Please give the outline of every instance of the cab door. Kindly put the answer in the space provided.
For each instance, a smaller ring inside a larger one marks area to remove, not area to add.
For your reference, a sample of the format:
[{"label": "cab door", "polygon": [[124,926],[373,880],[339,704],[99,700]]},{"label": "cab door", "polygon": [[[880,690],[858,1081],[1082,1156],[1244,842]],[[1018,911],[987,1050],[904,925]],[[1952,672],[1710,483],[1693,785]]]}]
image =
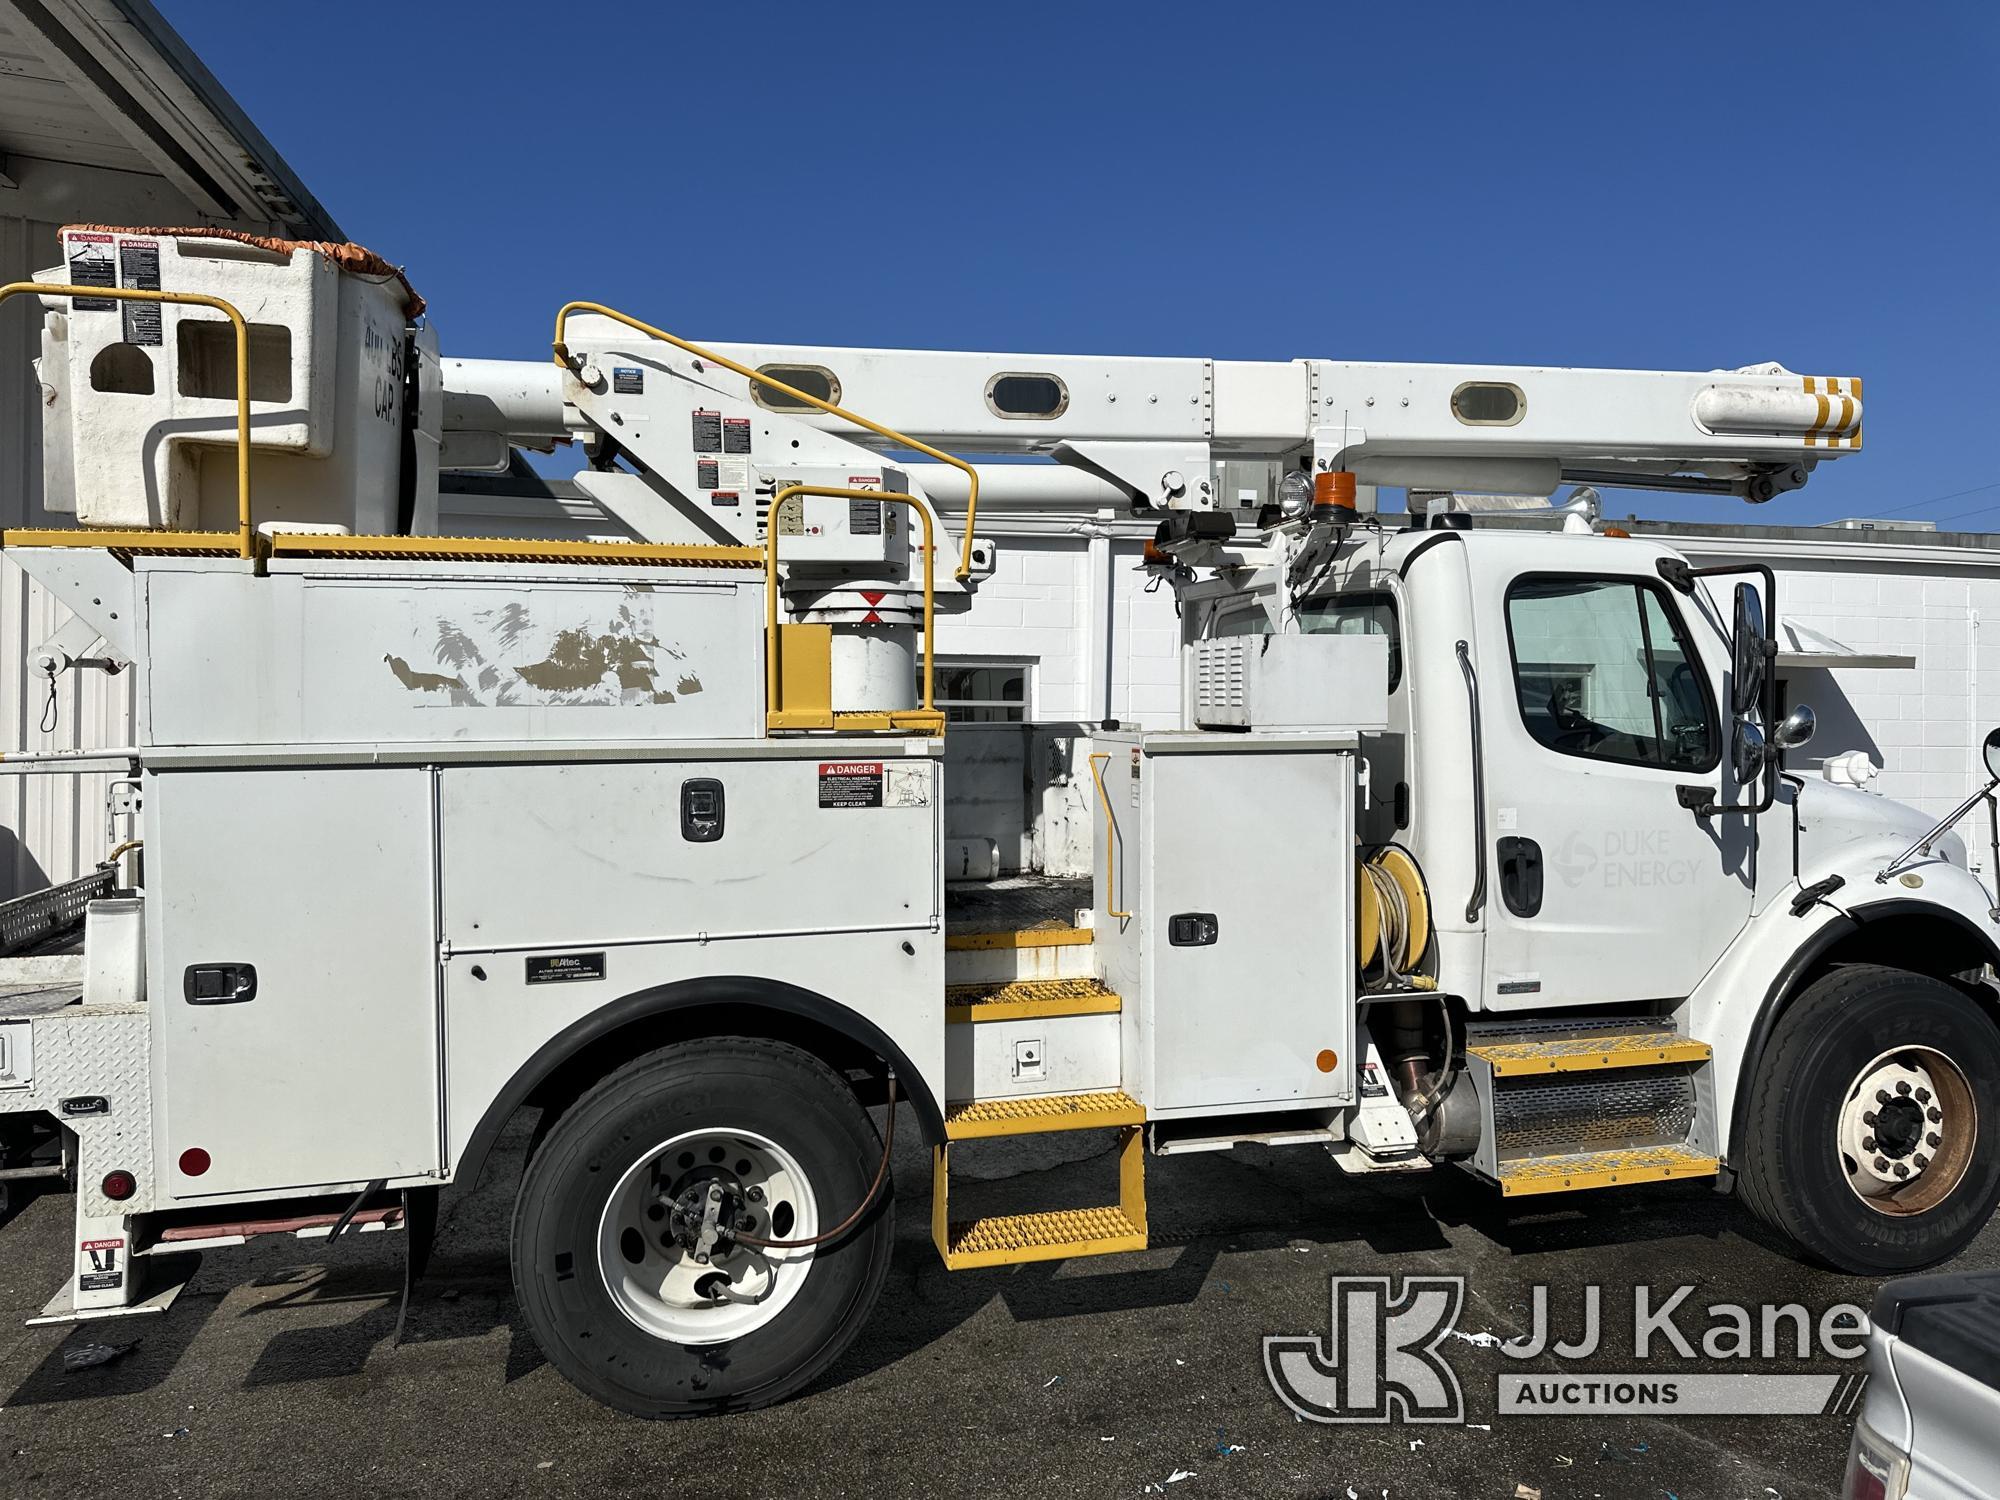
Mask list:
[{"label": "cab door", "polygon": [[1683,613],[1684,601],[1651,573],[1511,570],[1482,579],[1477,607],[1486,639],[1506,649],[1482,651],[1488,870],[1484,994],[1487,1006],[1504,1009],[1678,998],[1690,992],[1748,920],[1754,886],[1754,818],[1742,812],[1698,816],[1685,803],[1699,787],[1717,804],[1739,801],[1724,765],[1727,721],[1715,691],[1725,648],[1710,620]]}]

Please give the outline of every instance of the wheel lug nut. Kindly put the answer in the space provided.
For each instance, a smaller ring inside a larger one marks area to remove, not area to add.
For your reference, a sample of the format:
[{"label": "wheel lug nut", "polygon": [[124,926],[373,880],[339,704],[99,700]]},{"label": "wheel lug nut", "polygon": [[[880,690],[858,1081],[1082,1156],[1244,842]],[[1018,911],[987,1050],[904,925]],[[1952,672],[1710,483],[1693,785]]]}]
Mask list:
[{"label": "wheel lug nut", "polygon": [[1889,1169],[1889,1164],[1886,1158],[1878,1155],[1874,1160],[1872,1166],[1877,1173],[1886,1173]]},{"label": "wheel lug nut", "polygon": [[1918,1171],[1922,1171],[1928,1167],[1930,1159],[1926,1155],[1918,1154],[1913,1159],[1913,1164]]},{"label": "wheel lug nut", "polygon": [[1942,1112],[1938,1107],[1934,1106],[1927,1111],[1927,1118],[1929,1122],[1934,1124],[1942,1121]]},{"label": "wheel lug nut", "polygon": [[1935,1132],[1927,1133],[1926,1139],[1926,1143],[1930,1148],[1934,1149],[1941,1145],[1941,1136]]},{"label": "wheel lug nut", "polygon": [[1877,1124],[1878,1119],[1877,1112],[1872,1111],[1865,1111],[1862,1117],[1864,1124],[1872,1127]]},{"label": "wheel lug nut", "polygon": [[1877,1103],[1885,1104],[1891,1102],[1893,1097],[1887,1090],[1878,1088],[1875,1098]]},{"label": "wheel lug nut", "polygon": [[1932,1097],[1929,1089],[1920,1087],[1915,1091],[1915,1097],[1919,1102],[1928,1104]]},{"label": "wheel lug nut", "polygon": [[1896,1085],[1896,1091],[1898,1095],[1905,1096],[1911,1094],[1911,1084],[1906,1080],[1899,1080]]},{"label": "wheel lug nut", "polygon": [[1872,1134],[1864,1137],[1861,1143],[1864,1151],[1874,1151],[1876,1148],[1876,1139]]},{"label": "wheel lug nut", "polygon": [[763,1187],[757,1185],[752,1185],[746,1189],[745,1196],[748,1201],[754,1203],[762,1202],[765,1196]]},{"label": "wheel lug nut", "polygon": [[1904,1163],[1897,1163],[1893,1169],[1894,1175],[1900,1178],[1906,1178],[1909,1174],[1910,1169],[1908,1165]]}]

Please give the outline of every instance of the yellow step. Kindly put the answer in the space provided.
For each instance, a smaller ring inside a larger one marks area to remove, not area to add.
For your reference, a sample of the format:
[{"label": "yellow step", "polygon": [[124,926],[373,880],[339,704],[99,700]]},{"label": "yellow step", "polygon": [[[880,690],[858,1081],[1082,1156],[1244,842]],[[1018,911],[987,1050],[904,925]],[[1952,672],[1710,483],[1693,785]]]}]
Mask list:
[{"label": "yellow step", "polygon": [[946,1020],[955,1023],[975,1023],[1120,1012],[1122,999],[1095,978],[1022,979],[1000,980],[984,983],[951,985],[946,988]]},{"label": "yellow step", "polygon": [[1023,929],[980,931],[946,932],[945,949],[954,951],[1064,946],[1088,946],[1095,939],[1092,929],[1050,925]]},{"label": "yellow step", "polygon": [[950,1225],[943,1255],[947,1267],[954,1270],[1115,1253],[1147,1248],[1147,1230],[1118,1206],[985,1217]]},{"label": "yellow step", "polygon": [[949,1106],[945,1113],[946,1136],[951,1141],[1049,1133],[1063,1131],[1141,1126],[1145,1120],[1144,1107],[1121,1090],[963,1103]]},{"label": "yellow step", "polygon": [[1709,1044],[1669,1032],[1654,1031],[1628,1034],[1602,1034],[1546,1040],[1498,1042],[1468,1046],[1467,1053],[1483,1060],[1497,1079],[1562,1073],[1652,1066],[1675,1063],[1705,1063],[1713,1057]]},{"label": "yellow step", "polygon": [[1702,1155],[1681,1144],[1512,1160],[1499,1163],[1499,1183],[1503,1196],[1521,1196],[1716,1175],[1721,1165],[1715,1157]]}]

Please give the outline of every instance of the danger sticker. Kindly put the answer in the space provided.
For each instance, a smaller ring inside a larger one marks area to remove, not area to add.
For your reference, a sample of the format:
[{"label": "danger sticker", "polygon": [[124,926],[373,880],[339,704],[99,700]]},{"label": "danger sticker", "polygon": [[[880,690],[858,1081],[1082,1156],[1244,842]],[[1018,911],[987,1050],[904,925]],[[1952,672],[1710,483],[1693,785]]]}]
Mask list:
[{"label": "danger sticker", "polygon": [[752,450],[752,428],[749,418],[723,418],[722,427],[723,453],[749,455]]},{"label": "danger sticker", "polygon": [[884,765],[879,762],[832,762],[818,764],[818,807],[823,808],[878,808],[884,805]]},{"label": "danger sticker", "polygon": [[121,1238],[110,1238],[106,1239],[93,1239],[80,1242],[80,1248],[86,1252],[109,1251],[115,1251],[123,1247],[125,1241]]},{"label": "danger sticker", "polygon": [[[112,234],[88,232],[71,232],[66,237],[68,243],[66,249],[69,281],[75,286],[115,287],[117,282]],[[108,311],[116,308],[117,300],[108,298],[75,298],[71,307],[78,311]]]}]

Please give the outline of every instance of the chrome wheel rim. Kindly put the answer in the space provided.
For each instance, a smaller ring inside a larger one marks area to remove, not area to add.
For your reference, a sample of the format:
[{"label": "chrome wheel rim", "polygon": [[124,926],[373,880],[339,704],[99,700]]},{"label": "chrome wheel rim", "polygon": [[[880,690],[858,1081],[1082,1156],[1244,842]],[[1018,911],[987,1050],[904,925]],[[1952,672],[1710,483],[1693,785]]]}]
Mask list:
[{"label": "chrome wheel rim", "polygon": [[622,1176],[606,1201],[598,1232],[598,1263],[606,1289],[622,1314],[647,1334],[676,1344],[707,1345],[738,1339],[770,1323],[797,1295],[810,1272],[814,1249],[763,1249],[738,1243],[734,1231],[769,1240],[810,1240],[818,1231],[817,1203],[808,1178],[792,1154],[760,1133],[708,1128],[676,1136],[642,1155]]}]

